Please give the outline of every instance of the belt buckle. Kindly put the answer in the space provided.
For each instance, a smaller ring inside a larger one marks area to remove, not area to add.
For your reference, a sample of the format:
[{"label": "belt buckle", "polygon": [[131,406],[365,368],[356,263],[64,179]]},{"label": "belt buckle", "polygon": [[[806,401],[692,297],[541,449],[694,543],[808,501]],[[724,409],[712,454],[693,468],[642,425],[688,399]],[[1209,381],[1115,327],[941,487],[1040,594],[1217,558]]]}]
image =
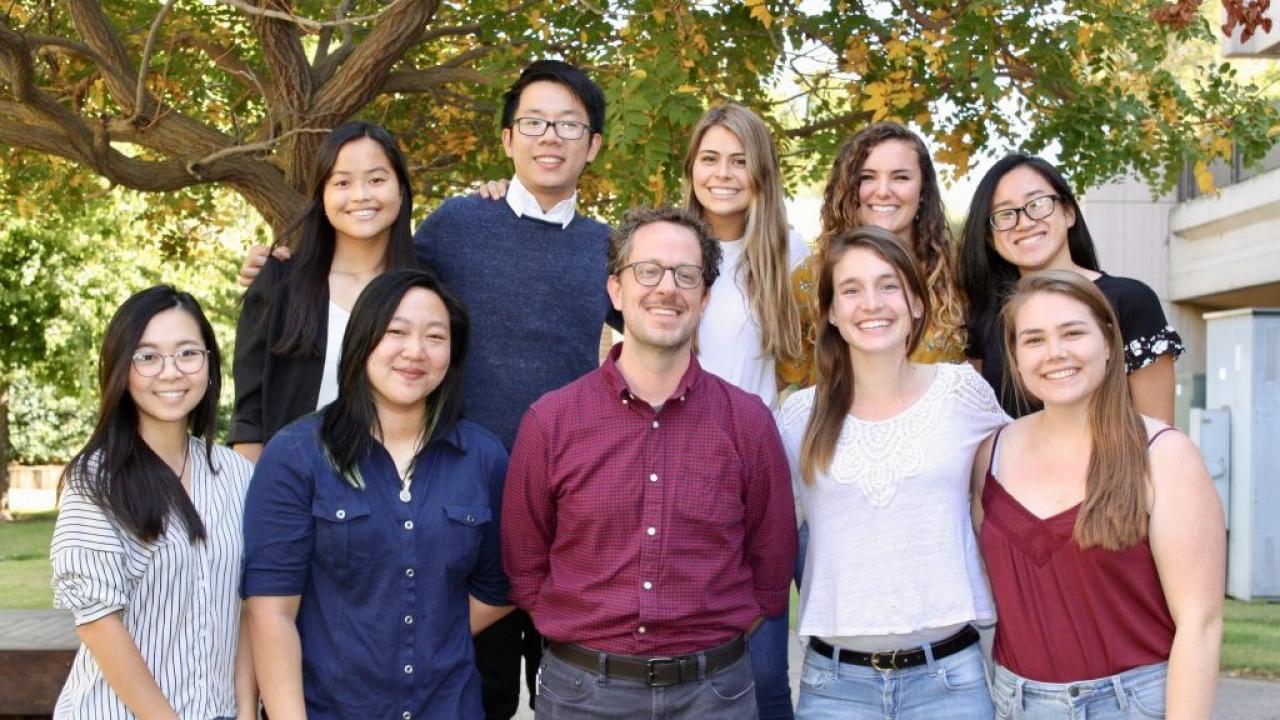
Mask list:
[{"label": "belt buckle", "polygon": [[678,676],[675,681],[659,683],[657,676],[658,670],[660,666],[666,664],[673,665],[677,664],[675,658],[669,657],[656,657],[645,660],[647,683],[649,687],[663,687],[672,686],[678,684]]},{"label": "belt buckle", "polygon": [[[900,650],[894,650],[888,653],[882,652],[874,652],[871,654],[870,663],[873,668],[879,671],[886,672],[890,670],[896,670],[896,659]],[[888,665],[882,668],[879,663],[880,659],[883,655],[888,655]]]}]

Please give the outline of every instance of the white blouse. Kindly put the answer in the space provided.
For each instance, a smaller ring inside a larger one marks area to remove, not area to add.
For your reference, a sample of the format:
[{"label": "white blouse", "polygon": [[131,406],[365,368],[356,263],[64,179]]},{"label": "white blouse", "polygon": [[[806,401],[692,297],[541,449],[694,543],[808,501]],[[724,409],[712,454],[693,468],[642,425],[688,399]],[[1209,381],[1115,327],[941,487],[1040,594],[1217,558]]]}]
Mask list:
[{"label": "white blouse", "polygon": [[938,364],[933,382],[913,405],[890,419],[872,422],[846,415],[830,467],[807,486],[799,473],[799,451],[814,401],[814,388],[803,389],[790,396],[776,417],[791,466],[799,520],[809,522],[809,536],[799,608],[799,634],[827,638],[849,647],[843,639],[920,634],[969,622],[988,623],[995,620],[995,610],[982,567],[969,512],[970,471],[979,442],[1008,420],[989,386],[969,364]]},{"label": "white blouse", "polygon": [[[742,389],[758,396],[773,410],[777,396],[777,381],[775,375],[775,359],[764,352],[761,331],[747,295],[741,269],[743,241],[720,242],[723,255],[719,276],[711,287],[708,305],[702,316],[698,331],[698,360],[703,369],[716,375]],[[794,270],[809,255],[809,248],[794,230],[788,230],[788,271]]]},{"label": "white blouse", "polygon": [[[206,528],[206,541],[191,543],[181,522],[171,518],[161,539],[145,544],[127,532],[85,495],[76,481],[67,484],[55,526],[50,555],[53,568],[54,607],[70,610],[78,627],[118,612],[162,692],[181,718],[197,720],[236,715],[233,681],[241,602],[238,595],[243,556],[242,523],[244,500],[253,465],[227,447],[213,448],[214,469],[207,464],[203,440],[189,438],[189,455],[192,501]],[[109,685],[91,654],[82,644],[57,703],[53,717],[98,720],[128,720],[134,717]]]}]

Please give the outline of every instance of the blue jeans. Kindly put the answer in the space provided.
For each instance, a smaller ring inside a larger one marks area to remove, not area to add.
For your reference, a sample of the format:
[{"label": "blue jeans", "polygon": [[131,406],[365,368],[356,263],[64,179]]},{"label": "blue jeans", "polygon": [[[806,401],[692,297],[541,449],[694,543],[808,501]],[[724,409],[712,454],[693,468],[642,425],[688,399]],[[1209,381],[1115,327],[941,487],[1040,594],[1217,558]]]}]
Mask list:
[{"label": "blue jeans", "polygon": [[537,679],[538,694],[535,700],[535,720],[757,720],[757,713],[752,669],[749,654],[715,674],[695,681],[664,687],[650,687],[642,681],[599,675],[566,663],[547,651],[543,656]]},{"label": "blue jeans", "polygon": [[1068,683],[1046,683],[1025,679],[998,665],[994,671],[992,697],[999,718],[1032,720],[1087,717],[1091,720],[1122,720],[1165,717],[1165,695],[1167,662],[1135,668],[1106,678]]},{"label": "blue jeans", "polygon": [[976,643],[964,650],[936,661],[926,646],[927,664],[900,670],[881,671],[870,667],[837,662],[807,647],[796,716],[799,720],[933,720],[937,718],[990,720],[994,715],[980,648]]},{"label": "blue jeans", "polygon": [[755,682],[755,694],[760,720],[792,720],[794,716],[791,700],[788,660],[788,615],[785,611],[781,616],[766,619],[748,641]]}]

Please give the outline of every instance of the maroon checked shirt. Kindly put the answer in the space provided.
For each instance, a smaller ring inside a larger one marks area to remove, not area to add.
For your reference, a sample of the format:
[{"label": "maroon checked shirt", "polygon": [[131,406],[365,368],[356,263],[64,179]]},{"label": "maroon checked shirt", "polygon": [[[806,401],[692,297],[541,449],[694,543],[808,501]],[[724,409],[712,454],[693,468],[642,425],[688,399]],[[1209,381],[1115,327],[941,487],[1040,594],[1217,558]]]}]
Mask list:
[{"label": "maroon checked shirt", "polygon": [[511,586],[511,601],[530,613],[538,630],[552,641],[569,642],[612,653],[653,656],[687,654],[720,645],[745,631],[756,617],[781,615],[786,606],[796,551],[795,513],[788,465],[772,416],[758,398],[703,370],[694,359],[673,396],[658,411],[631,395],[616,365],[620,344],[600,368],[537,401],[524,417],[513,448],[505,490],[502,520],[502,558]]}]

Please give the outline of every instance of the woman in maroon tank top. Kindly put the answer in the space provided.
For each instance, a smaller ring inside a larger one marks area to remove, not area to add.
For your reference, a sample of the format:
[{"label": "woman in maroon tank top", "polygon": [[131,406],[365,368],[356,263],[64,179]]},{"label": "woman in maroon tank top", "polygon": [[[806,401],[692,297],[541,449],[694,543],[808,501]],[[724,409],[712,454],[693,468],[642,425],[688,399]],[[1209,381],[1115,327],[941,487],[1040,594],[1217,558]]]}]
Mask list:
[{"label": "woman in maroon tank top", "polygon": [[1081,275],[1064,271],[1052,271],[1022,277],[1004,309],[1006,359],[1017,388],[1042,402],[1045,409],[1015,421],[984,442],[975,461],[973,510],[998,615],[993,698],[999,717],[1206,718],[1212,713],[1221,639],[1225,565],[1225,531],[1221,507],[1198,451],[1186,436],[1134,410],[1124,375],[1123,344],[1115,316],[1103,294]]}]

